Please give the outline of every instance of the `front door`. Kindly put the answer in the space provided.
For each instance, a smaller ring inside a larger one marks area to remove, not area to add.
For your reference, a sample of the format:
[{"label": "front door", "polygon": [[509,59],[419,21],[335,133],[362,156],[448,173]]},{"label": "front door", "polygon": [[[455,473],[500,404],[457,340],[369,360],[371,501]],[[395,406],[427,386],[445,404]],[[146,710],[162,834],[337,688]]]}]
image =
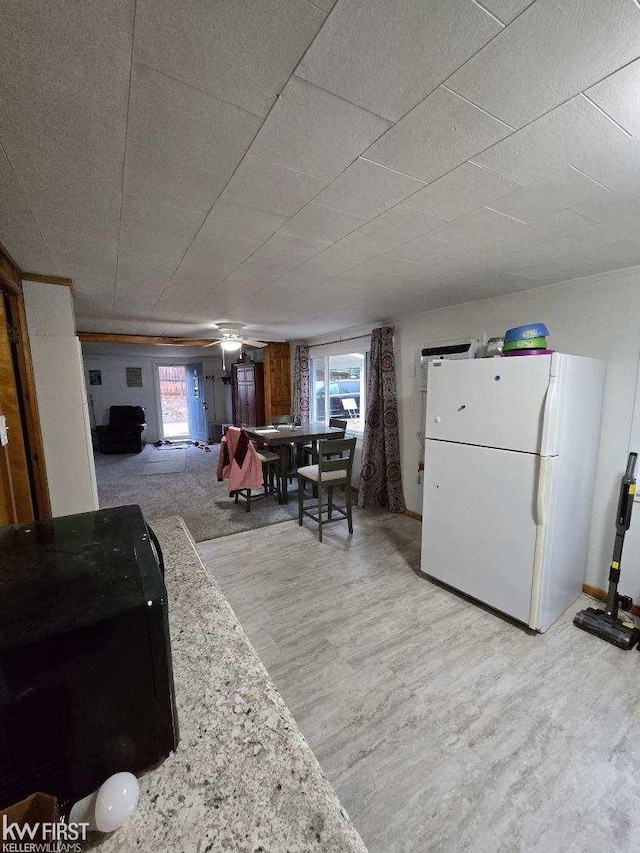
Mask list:
[{"label": "front door", "polygon": [[207,432],[207,426],[206,403],[204,391],[204,372],[202,362],[185,365],[187,386],[187,408],[190,439],[201,441],[206,441],[208,437]]}]

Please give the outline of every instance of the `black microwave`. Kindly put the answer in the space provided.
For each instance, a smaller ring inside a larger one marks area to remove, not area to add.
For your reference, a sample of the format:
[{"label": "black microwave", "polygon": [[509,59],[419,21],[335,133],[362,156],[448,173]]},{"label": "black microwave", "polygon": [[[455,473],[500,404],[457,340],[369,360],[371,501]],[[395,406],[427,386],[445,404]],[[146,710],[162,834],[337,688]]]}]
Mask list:
[{"label": "black microwave", "polygon": [[138,506],[124,506],[0,529],[0,810],[39,790],[54,795],[64,802],[72,802],[90,793],[115,772],[128,771],[137,774],[161,762],[179,743],[168,620],[168,606],[160,547]]}]

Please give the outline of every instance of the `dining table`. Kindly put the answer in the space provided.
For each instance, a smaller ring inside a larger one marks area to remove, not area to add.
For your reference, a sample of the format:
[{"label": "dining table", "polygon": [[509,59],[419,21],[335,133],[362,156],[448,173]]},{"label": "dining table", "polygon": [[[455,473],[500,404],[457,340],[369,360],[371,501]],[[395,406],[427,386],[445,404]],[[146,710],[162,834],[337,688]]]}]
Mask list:
[{"label": "dining table", "polygon": [[296,446],[296,459],[301,456],[302,448],[304,444],[310,443],[313,448],[313,458],[317,460],[317,448],[319,440],[343,438],[344,433],[342,429],[329,426],[323,423],[313,421],[300,426],[285,425],[273,426],[269,425],[263,426],[243,427],[250,438],[265,445],[280,456],[280,470],[278,475],[279,483],[278,495],[279,503],[284,504],[288,503],[288,491],[286,484],[289,473],[289,454],[284,450],[292,444]]}]

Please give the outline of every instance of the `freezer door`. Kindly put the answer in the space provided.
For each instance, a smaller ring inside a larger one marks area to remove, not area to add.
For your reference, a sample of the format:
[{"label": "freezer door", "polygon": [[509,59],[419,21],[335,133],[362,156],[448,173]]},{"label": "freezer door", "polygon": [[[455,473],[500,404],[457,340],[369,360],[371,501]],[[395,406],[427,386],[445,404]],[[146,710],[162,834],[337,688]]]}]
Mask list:
[{"label": "freezer door", "polygon": [[421,568],[423,572],[525,623],[529,623],[536,537],[536,491],[540,458],[536,455],[430,440],[426,440]]},{"label": "freezer door", "polygon": [[552,357],[547,356],[492,359],[478,359],[463,361],[442,361],[429,364],[426,423],[426,436],[429,438],[532,453],[540,453],[545,400],[550,381]]}]

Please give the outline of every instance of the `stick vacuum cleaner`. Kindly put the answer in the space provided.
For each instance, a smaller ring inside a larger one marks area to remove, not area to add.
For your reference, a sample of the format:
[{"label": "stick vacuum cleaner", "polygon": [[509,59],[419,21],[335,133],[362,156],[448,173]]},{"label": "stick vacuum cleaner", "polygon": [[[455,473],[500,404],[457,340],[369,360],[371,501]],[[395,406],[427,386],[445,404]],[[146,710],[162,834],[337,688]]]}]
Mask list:
[{"label": "stick vacuum cleaner", "polygon": [[620,574],[620,566],[625,534],[630,526],[634,495],[636,490],[635,469],[638,453],[629,453],[627,467],[621,482],[616,522],[616,533],[612,560],[610,568],[608,594],[605,609],[601,610],[591,607],[579,612],[574,619],[575,625],[625,650],[631,649],[640,638],[640,632],[631,621],[622,620],[618,616],[619,607],[628,611],[632,606],[632,599],[627,596],[620,596],[617,591]]}]

